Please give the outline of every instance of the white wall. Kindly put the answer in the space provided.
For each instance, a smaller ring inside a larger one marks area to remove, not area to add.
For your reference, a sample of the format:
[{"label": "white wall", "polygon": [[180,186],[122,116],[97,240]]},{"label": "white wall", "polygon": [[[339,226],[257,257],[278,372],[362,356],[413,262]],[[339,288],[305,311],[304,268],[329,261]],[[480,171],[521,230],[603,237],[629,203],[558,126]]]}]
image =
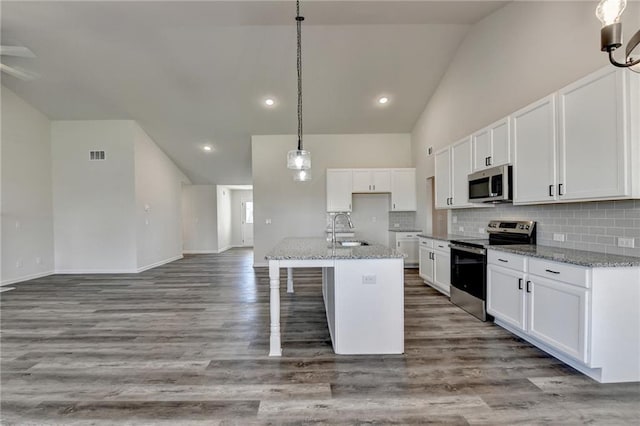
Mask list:
[{"label": "white wall", "polygon": [[217,216],[217,193],[216,186],[212,185],[185,185],[183,188],[183,196],[182,200],[183,212],[183,253],[218,253]]},{"label": "white wall", "polygon": [[253,192],[249,190],[231,190],[231,244],[233,247],[244,246],[242,230],[242,203],[246,200],[252,200]]},{"label": "white wall", "polygon": [[[265,265],[264,255],[283,238],[289,236],[324,236],[326,224],[326,168],[392,167],[411,167],[411,150],[410,134],[380,134],[360,135],[305,135],[304,147],[312,152],[312,182],[299,183],[293,181],[291,171],[286,168],[286,153],[296,147],[296,135],[286,135],[252,136],[252,159],[254,210],[254,265]],[[265,219],[271,219],[271,224],[265,224]]]},{"label": "white wall", "polygon": [[[412,132],[412,148],[417,170],[418,202],[417,226],[426,227],[426,178],[434,173],[433,156],[426,157],[427,147],[433,146],[434,150],[454,142],[585,75],[608,64],[607,55],[599,51],[600,22],[593,16],[597,2],[513,2],[498,10],[472,27],[456,53],[436,92],[432,96]],[[623,16],[623,25],[626,41],[640,26],[640,2],[630,2]]]},{"label": "white wall", "polygon": [[217,186],[217,224],[218,246],[218,251],[220,252],[231,248],[231,235],[232,231],[231,218],[231,192],[226,186]]},{"label": "white wall", "polygon": [[181,214],[182,184],[191,182],[158,147],[137,123],[133,123],[135,147],[135,183],[136,203],[135,208],[136,214],[137,244],[137,269],[141,270],[171,261],[182,257],[182,219]]},{"label": "white wall", "polygon": [[1,226],[1,285],[25,280],[52,273],[54,268],[53,218],[51,172],[50,125],[48,118],[25,102],[9,89],[2,87],[1,100],[2,127],[1,132]]},{"label": "white wall", "polygon": [[[54,224],[56,271],[60,273],[97,272],[133,272],[137,269],[136,255],[134,151],[133,136],[134,123],[130,121],[53,121],[52,127],[53,188],[54,204]],[[103,161],[89,161],[90,150],[104,150],[107,158]]]}]

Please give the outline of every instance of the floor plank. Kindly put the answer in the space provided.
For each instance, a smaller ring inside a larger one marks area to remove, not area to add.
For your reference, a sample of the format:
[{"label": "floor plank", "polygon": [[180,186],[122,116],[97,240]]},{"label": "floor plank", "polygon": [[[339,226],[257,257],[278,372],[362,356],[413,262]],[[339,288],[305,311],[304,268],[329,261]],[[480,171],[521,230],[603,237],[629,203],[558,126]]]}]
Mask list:
[{"label": "floor plank", "polygon": [[405,270],[405,354],[381,356],[337,356],[332,351],[320,289],[321,273],[319,269],[294,270],[295,294],[286,294],[286,273],[281,279],[283,358],[268,357],[269,307],[269,281],[267,268],[252,268],[252,252],[247,249],[234,249],[218,255],[196,255],[138,274],[110,275],[56,275],[14,285],[15,289],[0,296],[0,367],[1,424],[177,424],[192,425],[335,424],[560,424],[636,424],[640,422],[640,383],[601,385],[491,323],[482,323],[451,304],[448,299],[422,282],[415,270]]}]

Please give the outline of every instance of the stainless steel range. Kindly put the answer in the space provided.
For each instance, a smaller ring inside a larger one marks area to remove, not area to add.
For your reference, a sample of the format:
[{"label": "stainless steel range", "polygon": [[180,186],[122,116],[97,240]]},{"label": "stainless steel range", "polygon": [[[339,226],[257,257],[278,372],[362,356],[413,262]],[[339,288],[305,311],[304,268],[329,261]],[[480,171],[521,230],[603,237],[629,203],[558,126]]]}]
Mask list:
[{"label": "stainless steel range", "polygon": [[487,228],[489,239],[477,238],[464,238],[451,241],[451,302],[455,304],[483,321],[487,321],[486,306],[486,268],[487,262],[486,247],[493,245],[536,244],[536,223],[532,221],[490,221]]}]

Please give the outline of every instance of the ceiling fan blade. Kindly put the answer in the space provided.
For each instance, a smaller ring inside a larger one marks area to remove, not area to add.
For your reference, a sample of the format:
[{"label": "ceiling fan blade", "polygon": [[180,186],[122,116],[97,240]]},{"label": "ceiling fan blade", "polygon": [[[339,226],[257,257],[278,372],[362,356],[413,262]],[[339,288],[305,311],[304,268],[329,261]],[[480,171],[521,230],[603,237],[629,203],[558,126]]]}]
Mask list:
[{"label": "ceiling fan blade", "polygon": [[35,58],[36,56],[31,50],[26,47],[20,46],[0,46],[0,55],[11,56],[30,58]]},{"label": "ceiling fan blade", "polygon": [[4,72],[9,75],[25,81],[30,81],[36,79],[40,77],[37,73],[30,71],[17,67],[11,67],[0,63],[0,71]]}]

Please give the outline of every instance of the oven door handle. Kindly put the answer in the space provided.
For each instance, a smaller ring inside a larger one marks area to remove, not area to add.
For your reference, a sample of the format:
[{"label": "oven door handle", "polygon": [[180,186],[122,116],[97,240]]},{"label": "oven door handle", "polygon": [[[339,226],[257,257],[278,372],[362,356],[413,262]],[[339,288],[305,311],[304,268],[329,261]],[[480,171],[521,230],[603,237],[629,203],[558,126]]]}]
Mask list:
[{"label": "oven door handle", "polygon": [[486,255],[486,249],[473,247],[464,246],[451,243],[453,244],[449,244],[449,247],[454,250],[457,250],[470,253],[482,255]]}]

